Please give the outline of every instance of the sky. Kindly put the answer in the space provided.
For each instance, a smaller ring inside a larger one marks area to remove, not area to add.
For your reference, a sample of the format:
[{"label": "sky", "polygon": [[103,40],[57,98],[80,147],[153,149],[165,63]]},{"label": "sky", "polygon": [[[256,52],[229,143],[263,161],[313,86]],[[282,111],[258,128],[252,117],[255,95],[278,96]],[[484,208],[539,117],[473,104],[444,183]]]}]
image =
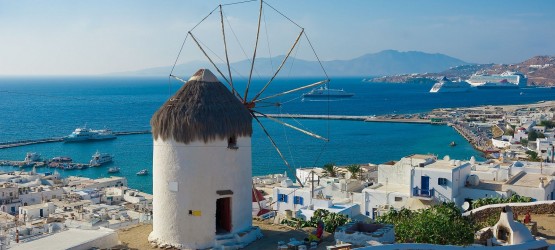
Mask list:
[{"label": "sky", "polygon": [[[475,0],[455,1],[433,0],[347,0],[264,0],[304,29],[320,60],[349,59],[389,49],[404,51],[422,51],[430,53],[442,53],[471,63],[516,63],[537,55],[555,55],[555,1],[549,0],[524,1],[506,0]],[[101,0],[89,1],[55,0],[48,1],[32,0],[0,0],[0,75],[90,75],[130,71],[154,67],[173,65],[187,32],[217,6],[236,1],[178,0],[151,1],[139,0]],[[224,6],[225,22],[231,61],[237,61],[252,57],[256,34],[259,2]],[[301,29],[264,4],[265,9],[259,45],[260,56],[284,55],[293,43]],[[216,11],[192,32],[204,46],[222,54],[219,12]],[[177,63],[205,59],[189,36]],[[312,60],[310,53],[294,51],[296,57]],[[302,36],[303,51],[311,51],[306,39]]]}]

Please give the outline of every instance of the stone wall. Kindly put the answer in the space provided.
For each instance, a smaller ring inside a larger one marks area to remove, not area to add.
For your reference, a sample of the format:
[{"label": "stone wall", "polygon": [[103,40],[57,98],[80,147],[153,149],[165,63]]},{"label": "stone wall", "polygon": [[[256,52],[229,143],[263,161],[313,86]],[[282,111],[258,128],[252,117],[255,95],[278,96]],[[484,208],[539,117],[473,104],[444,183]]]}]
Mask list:
[{"label": "stone wall", "polygon": [[532,219],[534,218],[533,214],[555,214],[555,201],[548,202],[539,202],[521,203],[499,204],[484,206],[484,209],[474,209],[477,211],[471,211],[464,214],[470,216],[477,222],[485,222],[489,217],[494,215],[498,217],[502,210],[505,205],[509,205],[511,207],[514,214],[518,214],[520,217],[524,215],[528,212],[532,215]]}]

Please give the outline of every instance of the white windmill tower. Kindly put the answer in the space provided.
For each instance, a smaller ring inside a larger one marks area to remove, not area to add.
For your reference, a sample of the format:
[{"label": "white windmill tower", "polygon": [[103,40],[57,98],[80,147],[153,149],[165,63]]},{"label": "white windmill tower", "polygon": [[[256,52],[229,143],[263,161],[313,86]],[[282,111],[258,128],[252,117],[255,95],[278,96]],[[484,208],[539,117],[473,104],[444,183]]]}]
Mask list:
[{"label": "white windmill tower", "polygon": [[151,122],[154,141],[153,160],[153,181],[155,201],[153,205],[153,231],[149,237],[150,241],[180,248],[197,249],[213,247],[217,233],[234,233],[247,231],[252,227],[251,202],[251,149],[252,117],[247,108],[207,69],[201,69],[194,74],[184,86],[153,115]]},{"label": "white windmill tower", "polygon": [[311,132],[296,127],[255,110],[256,105],[274,98],[328,83],[328,79],[265,97],[261,96],[281,70],[301,37],[306,34],[302,28],[295,42],[269,81],[253,97],[248,95],[253,69],[255,65],[256,53],[263,4],[268,4],[260,0],[260,9],[257,36],[248,82],[243,97],[234,87],[227,51],[222,5],[219,5],[227,69],[227,77],[217,66],[196,37],[189,31],[187,37],[191,37],[199,48],[229,87],[224,86],[208,69],[200,69],[187,81],[173,75],[173,69],[169,76],[185,83],[154,115],[151,121],[154,142],[153,147],[153,230],[148,239],[159,246],[172,246],[177,248],[196,249],[216,247],[219,235],[235,234],[235,238],[242,237],[241,244],[246,244],[258,237],[260,233],[257,228],[252,228],[252,178],[251,138],[253,118],[259,124],[286,165],[290,166],[261,122],[259,117],[263,117],[318,139],[326,139]]}]

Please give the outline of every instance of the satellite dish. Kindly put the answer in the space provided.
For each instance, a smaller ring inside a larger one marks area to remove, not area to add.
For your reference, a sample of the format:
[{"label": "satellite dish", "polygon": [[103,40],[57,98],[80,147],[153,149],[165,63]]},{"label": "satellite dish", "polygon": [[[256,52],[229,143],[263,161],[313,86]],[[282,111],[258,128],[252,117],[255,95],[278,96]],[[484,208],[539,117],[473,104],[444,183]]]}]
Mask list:
[{"label": "satellite dish", "polygon": [[462,206],[463,210],[464,211],[468,211],[470,207],[470,203],[466,201],[465,201]]}]

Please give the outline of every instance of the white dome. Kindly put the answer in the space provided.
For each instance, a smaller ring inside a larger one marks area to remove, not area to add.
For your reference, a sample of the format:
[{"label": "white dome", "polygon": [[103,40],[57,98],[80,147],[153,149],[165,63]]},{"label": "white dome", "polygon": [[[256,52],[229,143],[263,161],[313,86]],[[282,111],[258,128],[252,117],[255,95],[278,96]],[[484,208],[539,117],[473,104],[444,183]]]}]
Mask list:
[{"label": "white dome", "polygon": [[471,186],[478,186],[480,183],[479,177],[476,175],[472,174],[467,177],[467,179],[466,183]]}]

